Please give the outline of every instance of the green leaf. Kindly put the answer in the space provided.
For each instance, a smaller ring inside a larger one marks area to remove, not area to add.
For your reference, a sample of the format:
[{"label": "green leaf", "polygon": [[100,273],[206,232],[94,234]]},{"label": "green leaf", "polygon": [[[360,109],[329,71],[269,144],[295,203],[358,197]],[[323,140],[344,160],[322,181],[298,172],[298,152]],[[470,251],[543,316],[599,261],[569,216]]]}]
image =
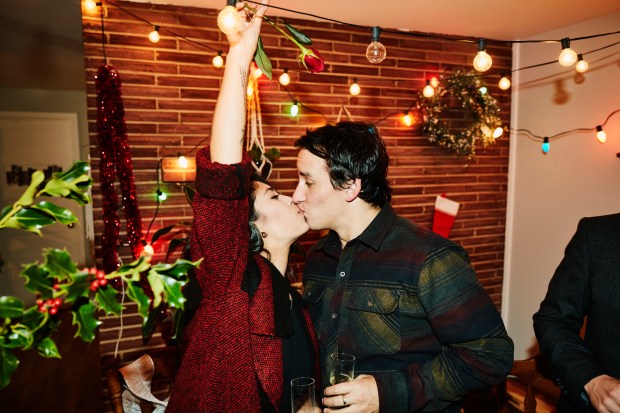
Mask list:
[{"label": "green leaf", "polygon": [[54,293],[52,280],[47,276],[49,275],[47,271],[43,266],[39,266],[35,264],[27,265],[19,274],[26,279],[26,287],[29,291],[41,294],[41,298],[51,298]]},{"label": "green leaf", "polygon": [[189,241],[189,237],[184,237],[186,238],[175,238],[171,240],[170,241],[166,255],[165,259],[166,261],[170,258],[169,257],[175,250],[179,248],[183,248]]},{"label": "green leaf", "polygon": [[264,49],[260,35],[258,38],[258,42],[256,52],[255,50],[254,60],[265,76],[270,80],[272,79],[272,66],[271,62]]},{"label": "green leaf", "polygon": [[152,334],[156,325],[159,320],[160,314],[164,306],[163,304],[160,306],[156,307],[148,313],[148,316],[143,320],[142,331],[143,340],[148,340]]},{"label": "green leaf", "polygon": [[26,310],[23,315],[21,319],[21,324],[27,327],[31,330],[35,330],[41,325],[42,321],[45,316],[44,314],[38,311],[36,305]]},{"label": "green leaf", "polygon": [[0,299],[0,318],[16,318],[21,317],[24,313],[24,306],[23,301],[16,297],[10,296],[2,296]]},{"label": "green leaf", "polygon": [[140,281],[140,273],[147,271],[150,267],[150,257],[143,256],[128,264],[123,265],[117,270],[109,274],[112,278],[120,276],[124,278],[127,281]]},{"label": "green leaf", "polygon": [[61,291],[65,292],[66,296],[64,300],[67,303],[72,303],[82,297],[87,297],[91,282],[89,279],[89,273],[85,272],[78,272],[73,275],[73,279],[72,283],[68,284],[60,284]]},{"label": "green leaf", "polygon": [[173,319],[174,330],[172,338],[178,342],[182,341],[183,336],[183,332],[185,328],[185,310],[179,308],[174,310],[174,321]]},{"label": "green leaf", "polygon": [[56,174],[53,178],[48,181],[42,191],[44,195],[61,197],[71,199],[81,205],[91,202],[90,198],[87,193],[92,184],[92,180],[89,176],[90,167],[88,162],[79,161],[75,163],[69,171]]},{"label": "green leaf", "polygon": [[43,356],[49,358],[61,358],[61,356],[54,341],[50,337],[46,337],[38,344],[37,349],[38,353]]},{"label": "green leaf", "polygon": [[34,339],[32,332],[28,327],[22,324],[15,324],[10,327],[11,330],[10,333],[6,335],[1,347],[10,348],[18,348],[22,347],[26,349],[30,347],[33,343]]},{"label": "green leaf", "polygon": [[186,200],[188,201],[189,205],[192,205],[193,201],[193,198],[196,192],[195,188],[192,187],[187,185],[183,185],[182,189],[186,196]]},{"label": "green leaf", "polygon": [[40,202],[30,207],[47,215],[55,221],[65,225],[75,223],[79,220],[70,209],[60,207],[53,203],[45,201]]},{"label": "green leaf", "polygon": [[186,281],[180,281],[173,278],[164,276],[162,277],[164,292],[167,304],[171,307],[176,308],[184,309],[184,304],[186,301],[182,291],[183,286],[186,284]]},{"label": "green leaf", "polygon": [[66,250],[54,249],[47,249],[45,252],[45,261],[44,266],[48,269],[50,277],[54,277],[60,280],[71,280],[77,271],[76,264],[71,259],[70,253]]},{"label": "green leaf", "polygon": [[163,276],[158,273],[157,271],[152,268],[149,272],[147,277],[148,281],[153,293],[153,307],[159,307],[162,300],[162,296],[164,291],[164,284],[162,280]]},{"label": "green leaf", "polygon": [[148,296],[147,296],[139,282],[134,281],[127,283],[127,296],[133,301],[138,304],[138,310],[144,320],[147,317],[150,305],[150,300]]},{"label": "green leaf", "polygon": [[95,318],[95,306],[89,302],[78,307],[76,311],[72,311],[73,317],[73,324],[78,326],[78,329],[76,333],[76,337],[79,336],[84,342],[92,342],[95,336],[95,330],[102,322]]},{"label": "green leaf", "polygon": [[15,355],[9,350],[0,347],[0,388],[6,387],[10,382],[11,376],[13,372],[18,368],[19,361]]},{"label": "green leaf", "polygon": [[62,172],[55,174],[55,179],[63,180],[67,182],[75,182],[73,181],[83,182],[88,179],[90,171],[90,166],[88,162],[84,161],[76,161],[68,171]]},{"label": "green leaf", "polygon": [[312,41],[311,38],[306,35],[285,22],[283,22],[286,28],[296,40],[300,43],[304,45],[312,45]]},{"label": "green leaf", "polygon": [[116,297],[117,297],[118,291],[113,288],[109,285],[105,287],[97,289],[96,298],[100,308],[104,310],[108,314],[121,315],[123,307],[118,301]]},{"label": "green leaf", "polygon": [[179,259],[172,264],[163,263],[159,263],[151,267],[151,272],[149,272],[149,276],[152,271],[171,277],[173,277],[178,280],[184,278],[191,269],[199,267],[203,259],[201,259],[195,262],[188,261],[188,260]]},{"label": "green leaf", "polygon": [[153,234],[152,238],[151,239],[151,244],[153,244],[162,236],[168,233],[174,228],[176,227],[176,223],[175,225],[173,225],[161,228]]},{"label": "green leaf", "polygon": [[23,208],[16,212],[14,216],[9,219],[4,225],[7,227],[24,230],[36,233],[36,234],[41,235],[40,228],[53,224],[55,221],[47,215],[34,209],[27,208]]},{"label": "green leaf", "polygon": [[24,192],[20,198],[16,201],[14,205],[24,206],[28,206],[32,204],[36,195],[37,189],[40,184],[44,181],[45,177],[44,173],[39,170],[32,173],[31,182],[28,188]]}]

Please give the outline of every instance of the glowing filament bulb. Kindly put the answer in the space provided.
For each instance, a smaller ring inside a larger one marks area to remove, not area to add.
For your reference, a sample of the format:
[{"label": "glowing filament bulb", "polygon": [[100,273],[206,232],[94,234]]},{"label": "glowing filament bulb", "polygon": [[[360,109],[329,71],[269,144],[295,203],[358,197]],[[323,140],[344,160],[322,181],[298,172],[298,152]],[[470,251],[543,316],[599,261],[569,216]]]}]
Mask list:
[{"label": "glowing filament bulb", "polygon": [[261,69],[257,67],[253,72],[253,76],[255,79],[259,79],[263,74],[262,70]]},{"label": "glowing filament bulb", "polygon": [[405,112],[403,117],[402,120],[405,125],[408,126],[408,127],[413,125],[414,123],[414,119],[412,115],[408,112]]},{"label": "glowing filament bulb", "polygon": [[213,66],[217,68],[221,68],[224,64],[224,61],[222,55],[222,51],[218,51],[218,52],[217,56],[214,57],[212,61]]},{"label": "glowing filament bulb", "polygon": [[376,64],[381,62],[385,59],[386,55],[386,50],[384,46],[379,42],[380,32],[380,28],[376,26],[372,28],[371,42],[368,46],[366,52],[366,56],[369,61]]},{"label": "glowing filament bulb", "polygon": [[562,66],[569,67],[577,62],[577,53],[570,48],[570,39],[568,38],[561,39],[562,50],[559,56],[559,62]]},{"label": "glowing filament bulb", "polygon": [[349,91],[351,95],[356,96],[360,94],[361,90],[356,78],[355,79],[354,77],[353,82],[350,86]]},{"label": "glowing filament bulb", "polygon": [[299,111],[298,103],[296,100],[291,107],[290,110],[290,112],[291,116],[295,117],[297,116]]},{"label": "glowing filament bulb", "polygon": [[423,94],[426,98],[430,98],[434,96],[435,92],[434,88],[431,85],[429,80],[426,80],[426,86],[424,87],[422,92]]},{"label": "glowing filament bulb", "polygon": [[290,77],[288,73],[288,69],[286,68],[285,68],[279,78],[279,83],[284,86],[287,86],[290,82]]},{"label": "glowing filament bulb", "polygon": [[242,26],[242,21],[240,16],[235,6],[236,4],[236,0],[227,0],[227,6],[218,14],[217,23],[219,28],[223,33],[228,34],[232,34],[236,33],[240,31]]},{"label": "glowing filament bulb", "polygon": [[180,154],[178,156],[178,166],[181,168],[186,169],[188,166],[188,161],[186,157]]},{"label": "glowing filament bulb", "polygon": [[147,243],[145,243],[143,250],[145,254],[149,255],[153,255],[154,253],[154,249],[152,245]]},{"label": "glowing filament bulb", "polygon": [[597,140],[602,144],[606,142],[606,134],[601,125],[597,125],[596,128],[597,132],[596,133]]},{"label": "glowing filament bulb", "polygon": [[497,139],[498,138],[503,134],[503,128],[501,127],[497,127],[493,132],[493,138]]},{"label": "glowing filament bulb", "polygon": [[430,85],[434,88],[437,88],[439,84],[439,82],[437,78],[436,77],[432,77],[430,81]]},{"label": "glowing filament bulb", "polygon": [[587,61],[584,60],[582,54],[578,54],[578,61],[575,67],[575,70],[580,73],[585,73],[588,69],[589,65]]},{"label": "glowing filament bulb", "polygon": [[473,62],[473,66],[477,71],[482,72],[487,71],[492,65],[492,59],[490,55],[486,51],[486,39],[479,39],[478,52]]},{"label": "glowing filament bulb", "polygon": [[502,76],[499,82],[499,88],[503,90],[505,90],[509,89],[511,85],[511,81],[510,80],[506,75],[502,75]]},{"label": "glowing filament bulb", "polygon": [[148,36],[150,42],[151,41],[153,43],[158,43],[160,39],[159,30],[159,26],[155,25],[153,29],[154,30],[150,32]]},{"label": "glowing filament bulb", "polygon": [[84,8],[90,13],[94,12],[96,10],[97,4],[94,0],[88,0],[84,1]]},{"label": "glowing filament bulb", "polygon": [[541,148],[543,153],[545,154],[549,152],[550,148],[549,138],[544,136],[543,141]]}]

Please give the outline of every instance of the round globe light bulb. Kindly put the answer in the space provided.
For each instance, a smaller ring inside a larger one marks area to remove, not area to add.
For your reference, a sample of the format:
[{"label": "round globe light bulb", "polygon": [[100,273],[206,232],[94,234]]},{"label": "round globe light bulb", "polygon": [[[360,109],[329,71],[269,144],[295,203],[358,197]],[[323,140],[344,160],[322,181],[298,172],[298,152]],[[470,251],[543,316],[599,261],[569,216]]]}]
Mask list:
[{"label": "round globe light bulb", "polygon": [[217,22],[219,28],[223,33],[228,34],[232,34],[236,33],[240,31],[242,26],[242,21],[240,16],[235,7],[228,4],[224,9],[222,9],[218,15]]},{"label": "round globe light bulb", "polygon": [[256,79],[260,78],[263,74],[263,73],[261,69],[257,67],[253,72],[253,77]]},{"label": "round globe light bulb", "polygon": [[154,255],[154,249],[152,245],[150,244],[146,244],[143,249],[144,253],[148,255]]},{"label": "round globe light bulb", "polygon": [[437,88],[439,85],[439,81],[436,77],[432,77],[430,81],[430,84],[433,88]]},{"label": "round globe light bulb", "polygon": [[589,65],[584,59],[578,61],[575,67],[575,70],[580,73],[584,73],[588,70],[589,66]]},{"label": "round globe light bulb", "polygon": [[423,91],[422,92],[424,97],[430,98],[434,96],[435,92],[434,88],[429,84],[427,84],[423,89]]},{"label": "round globe light bulb", "polygon": [[381,43],[377,41],[372,41],[368,46],[366,52],[366,56],[368,60],[372,63],[377,64],[383,61],[386,57],[386,49]]},{"label": "round globe light bulb", "polygon": [[84,7],[87,11],[92,13],[93,12],[95,11],[97,6],[95,1],[93,0],[88,0],[84,1]]},{"label": "round globe light bulb", "polygon": [[186,169],[188,166],[188,161],[186,157],[182,155],[181,154],[178,158],[178,166],[181,168]]},{"label": "round globe light bulb", "polygon": [[350,85],[349,91],[351,95],[356,96],[360,94],[361,90],[361,89],[358,83],[356,82],[355,82]]},{"label": "round globe light bulb", "polygon": [[500,79],[499,84],[499,88],[503,90],[506,90],[510,88],[511,84],[511,82],[509,78],[505,76],[504,76]]},{"label": "round globe light bulb", "polygon": [[568,67],[576,63],[577,61],[577,53],[571,49],[569,48],[564,48],[561,52],[559,56],[559,63],[563,66]]},{"label": "round globe light bulb", "polygon": [[154,43],[158,43],[160,40],[160,36],[158,30],[159,29],[156,29],[149,33],[148,37],[150,42]]},{"label": "round globe light bulb", "polygon": [[503,132],[503,128],[501,127],[497,127],[493,132],[492,136],[496,139],[502,136]]},{"label": "round globe light bulb", "polygon": [[212,63],[214,67],[219,68],[223,67],[224,63],[223,57],[219,54],[213,58]]},{"label": "round globe light bulb", "polygon": [[492,58],[487,52],[483,50],[478,52],[473,62],[473,66],[477,71],[482,72],[487,71],[492,65]]},{"label": "round globe light bulb", "polygon": [[290,76],[287,71],[285,71],[280,75],[279,79],[279,83],[284,86],[287,86],[289,83],[290,85]]},{"label": "round globe light bulb", "polygon": [[406,113],[403,117],[403,122],[407,127],[412,126],[414,122],[414,118],[412,117],[410,113]]},{"label": "round globe light bulb", "polygon": [[299,109],[298,105],[299,104],[295,103],[291,106],[290,111],[290,115],[294,117],[298,115]]}]

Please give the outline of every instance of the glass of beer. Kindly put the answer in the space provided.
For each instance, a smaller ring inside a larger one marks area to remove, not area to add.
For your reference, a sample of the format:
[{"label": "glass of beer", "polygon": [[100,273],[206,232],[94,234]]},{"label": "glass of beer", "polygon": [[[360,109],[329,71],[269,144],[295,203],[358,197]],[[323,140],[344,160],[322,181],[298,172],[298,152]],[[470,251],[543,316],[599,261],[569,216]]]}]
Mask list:
[{"label": "glass of beer", "polygon": [[330,384],[332,385],[353,380],[355,367],[355,356],[347,353],[334,353],[330,355],[330,363],[331,367],[330,372]]}]

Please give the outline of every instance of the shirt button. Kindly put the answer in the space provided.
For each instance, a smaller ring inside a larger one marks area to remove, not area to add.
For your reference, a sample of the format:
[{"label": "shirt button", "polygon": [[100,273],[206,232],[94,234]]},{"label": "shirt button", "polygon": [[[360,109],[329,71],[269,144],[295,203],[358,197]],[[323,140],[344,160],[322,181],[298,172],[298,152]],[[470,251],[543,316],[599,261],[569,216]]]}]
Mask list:
[{"label": "shirt button", "polygon": [[369,307],[373,307],[373,305],[374,305],[372,301],[368,301],[368,305]]},{"label": "shirt button", "polygon": [[343,270],[341,273],[340,271],[340,276],[343,277],[345,277],[346,274]]},{"label": "shirt button", "polygon": [[337,317],[337,314],[336,313],[332,313],[331,317],[334,319],[338,318]]}]

